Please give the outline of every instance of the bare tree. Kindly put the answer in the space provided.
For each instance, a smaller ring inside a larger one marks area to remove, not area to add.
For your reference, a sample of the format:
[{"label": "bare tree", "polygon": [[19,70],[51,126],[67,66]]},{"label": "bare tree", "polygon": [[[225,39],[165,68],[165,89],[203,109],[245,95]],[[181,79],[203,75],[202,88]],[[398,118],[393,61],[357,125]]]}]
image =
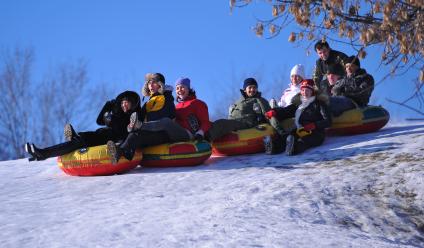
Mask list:
[{"label": "bare tree", "polygon": [[[291,30],[288,38],[289,42],[301,42],[306,41],[311,45],[314,40],[319,39],[330,40],[344,43],[349,45],[358,51],[358,56],[363,59],[366,55],[366,48],[373,45],[378,45],[384,48],[380,58],[381,64],[391,66],[391,75],[400,75],[412,68],[418,70],[416,89],[412,94],[422,105],[422,90],[424,83],[424,0],[419,0],[305,0],[266,0],[270,7],[270,13],[271,17],[265,20],[258,20],[254,30],[259,37],[274,38],[284,29],[289,27],[293,23],[297,23],[297,30]],[[252,4],[252,0],[230,0],[230,8],[237,7],[242,7]],[[408,98],[401,103],[405,104],[412,98]]]},{"label": "bare tree", "polygon": [[60,142],[63,138],[63,127],[65,123],[71,122],[81,129],[93,127],[99,110],[110,90],[103,85],[94,85],[90,88],[87,72],[87,64],[81,60],[74,63],[69,62],[61,64],[40,82],[34,82],[30,77],[34,56],[33,50],[16,48],[13,52],[7,51],[2,55],[0,70],[0,91],[3,95],[0,99],[0,159],[12,159],[25,157],[24,146],[25,142],[31,141],[41,146],[52,145]]},{"label": "bare tree", "polygon": [[80,129],[85,129],[91,126],[95,121],[99,110],[106,97],[108,91],[102,86],[94,86],[97,88],[91,88],[89,82],[87,71],[87,64],[82,59],[74,63],[68,62],[60,65],[44,79],[39,88],[37,96],[37,100],[39,108],[38,125],[36,126],[39,134],[35,137],[39,144],[45,146],[61,142],[63,139],[63,128],[66,123],[71,123]]},{"label": "bare tree", "polygon": [[2,95],[0,99],[0,142],[2,149],[0,155],[0,159],[24,157],[23,145],[29,136],[29,126],[31,119],[31,107],[32,105],[30,73],[34,55],[32,49],[21,49],[17,48],[12,52],[8,51],[4,52],[2,62],[0,69],[0,91]]}]

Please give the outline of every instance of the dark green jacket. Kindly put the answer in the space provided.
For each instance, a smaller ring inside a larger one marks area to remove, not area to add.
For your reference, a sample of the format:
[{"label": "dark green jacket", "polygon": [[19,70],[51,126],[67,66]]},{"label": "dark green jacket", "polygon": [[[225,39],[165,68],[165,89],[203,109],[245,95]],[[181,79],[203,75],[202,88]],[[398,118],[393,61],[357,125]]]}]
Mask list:
[{"label": "dark green jacket", "polygon": [[267,100],[261,97],[261,93],[259,92],[253,97],[247,97],[243,90],[241,90],[242,97],[234,104],[230,106],[229,115],[229,119],[236,120],[245,123],[248,127],[253,127],[261,123],[266,122],[264,117],[265,113],[271,109],[269,104]]}]

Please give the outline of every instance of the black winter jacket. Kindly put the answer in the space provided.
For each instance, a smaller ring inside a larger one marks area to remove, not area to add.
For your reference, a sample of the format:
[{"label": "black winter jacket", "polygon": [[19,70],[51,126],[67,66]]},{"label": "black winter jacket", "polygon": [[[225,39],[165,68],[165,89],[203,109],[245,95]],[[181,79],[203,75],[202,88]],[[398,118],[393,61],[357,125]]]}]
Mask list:
[{"label": "black winter jacket", "polygon": [[[303,126],[310,123],[314,123],[317,128],[311,132],[318,133],[325,136],[325,129],[331,126],[332,121],[331,112],[327,104],[322,100],[316,99],[306,107],[302,112],[299,118],[299,124]],[[294,117],[298,106],[294,104],[288,106],[283,108],[274,108],[277,113],[277,119],[281,120]]]},{"label": "black winter jacket", "polygon": [[346,77],[339,80],[333,88],[332,91],[333,95],[338,96],[343,96],[347,97],[351,99],[361,107],[367,106],[369,102],[370,97],[374,88],[374,78],[363,69],[358,69],[354,74],[349,77]]},{"label": "black winter jacket", "polygon": [[[114,99],[106,102],[99,114],[96,121],[98,125],[108,126],[113,132],[117,139],[125,139],[128,134],[127,127],[129,123],[130,117],[133,112],[137,112],[141,111],[140,103],[140,99],[139,95],[135,92],[131,91],[125,91],[120,94]],[[131,103],[131,109],[126,113],[124,113],[121,107],[121,102],[123,98],[127,98]]]}]

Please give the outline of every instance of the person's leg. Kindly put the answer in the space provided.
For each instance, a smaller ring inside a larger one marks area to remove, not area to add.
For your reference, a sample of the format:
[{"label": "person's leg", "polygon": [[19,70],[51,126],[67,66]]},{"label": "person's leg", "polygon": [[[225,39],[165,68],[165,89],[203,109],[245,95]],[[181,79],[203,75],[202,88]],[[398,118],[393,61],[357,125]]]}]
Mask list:
[{"label": "person's leg", "polygon": [[333,115],[334,116],[338,116],[342,114],[345,111],[356,108],[356,106],[351,99],[348,98],[343,96],[333,96],[331,97],[330,98],[330,108]]},{"label": "person's leg", "polygon": [[249,128],[251,128],[247,126],[242,122],[236,120],[220,119],[214,122],[213,122],[211,127],[208,131],[207,136],[210,142],[221,137],[233,131]]},{"label": "person's leg", "polygon": [[137,132],[133,132],[129,134],[123,143],[118,146],[112,141],[107,142],[108,149],[109,153],[112,157],[112,163],[116,163],[122,155],[128,160],[132,160],[134,156],[136,149],[141,148],[163,144],[171,142],[171,141],[168,135],[165,131],[156,131],[138,130]]},{"label": "person's leg", "polygon": [[52,146],[40,149],[33,144],[26,143],[25,148],[30,155],[31,155],[37,160],[44,160],[51,157],[61,156],[81,148],[85,146],[84,145],[83,143],[77,140],[73,140],[66,142],[62,143]]},{"label": "person's leg", "polygon": [[115,136],[116,136],[111,128],[100,128],[95,131],[82,132],[78,133],[81,138],[82,143],[87,147],[102,145],[106,144],[109,140],[117,141]]},{"label": "person's leg", "polygon": [[325,138],[325,134],[323,134],[316,132],[314,132],[309,135],[297,139],[295,143],[294,150],[294,154],[299,154],[312,147],[318,146],[322,144]]},{"label": "person's leg", "polygon": [[161,120],[155,121],[147,122],[142,125],[141,130],[153,132],[160,131],[165,131],[168,135],[172,143],[173,142],[181,142],[190,140],[190,135],[188,131],[177,123],[169,118],[162,118]]}]

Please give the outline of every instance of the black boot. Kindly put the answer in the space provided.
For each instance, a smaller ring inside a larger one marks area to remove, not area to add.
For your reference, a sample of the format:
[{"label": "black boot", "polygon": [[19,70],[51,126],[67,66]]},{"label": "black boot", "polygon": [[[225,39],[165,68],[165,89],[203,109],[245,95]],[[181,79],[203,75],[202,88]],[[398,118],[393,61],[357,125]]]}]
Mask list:
[{"label": "black boot", "polygon": [[39,150],[34,144],[26,143],[25,146],[25,151],[33,157],[29,158],[29,161],[38,161],[47,159],[43,156],[43,154],[39,152]]}]

